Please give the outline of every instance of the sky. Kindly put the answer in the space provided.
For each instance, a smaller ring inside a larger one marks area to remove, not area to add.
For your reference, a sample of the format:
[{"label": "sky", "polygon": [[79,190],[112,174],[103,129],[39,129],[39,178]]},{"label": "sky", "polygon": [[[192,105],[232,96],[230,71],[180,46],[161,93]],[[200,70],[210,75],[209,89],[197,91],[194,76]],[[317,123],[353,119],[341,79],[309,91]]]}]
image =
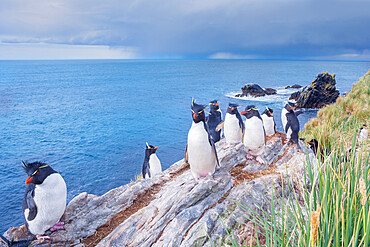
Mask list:
[{"label": "sky", "polygon": [[0,60],[17,59],[291,59],[314,60],[343,60],[370,61],[370,0],[194,0],[76,0],[0,0]]}]

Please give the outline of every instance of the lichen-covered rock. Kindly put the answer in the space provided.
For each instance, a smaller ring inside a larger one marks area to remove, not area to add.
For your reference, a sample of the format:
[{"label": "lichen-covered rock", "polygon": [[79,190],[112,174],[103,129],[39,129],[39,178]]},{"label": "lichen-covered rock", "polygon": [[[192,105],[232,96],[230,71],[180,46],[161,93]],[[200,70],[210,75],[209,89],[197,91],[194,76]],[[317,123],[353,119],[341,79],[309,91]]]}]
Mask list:
[{"label": "lichen-covered rock", "polygon": [[[266,164],[261,164],[253,160],[246,160],[246,154],[242,142],[224,150],[226,140],[222,139],[216,145],[221,166],[216,171],[212,177],[204,177],[197,181],[192,176],[188,165],[181,160],[157,177],[150,179],[137,181],[112,190],[101,196],[97,196],[83,193],[73,199],[68,205],[64,217],[66,230],[55,232],[51,234],[53,242],[47,241],[41,246],[177,246],[210,246],[214,243],[218,247],[225,240],[226,230],[233,227],[235,234],[247,237],[251,234],[247,231],[242,234],[237,226],[243,222],[248,224],[248,215],[251,211],[244,212],[233,201],[247,204],[250,209],[258,210],[258,205],[267,208],[271,205],[270,198],[271,190],[283,191],[278,189],[284,184],[289,184],[296,187],[305,180],[305,169],[306,154],[310,149],[303,150],[297,145],[283,144],[284,134],[278,133],[267,141],[264,151],[261,155]],[[21,237],[16,235],[17,227],[7,233],[8,238]],[[289,193],[284,190],[280,197],[290,197]],[[282,176],[288,182],[281,182]]]},{"label": "lichen-covered rock", "polygon": [[335,74],[330,74],[327,72],[318,74],[314,81],[308,86],[304,88],[295,105],[296,108],[321,108],[327,105],[335,102],[339,95],[339,91],[335,87],[336,82],[335,79]]}]

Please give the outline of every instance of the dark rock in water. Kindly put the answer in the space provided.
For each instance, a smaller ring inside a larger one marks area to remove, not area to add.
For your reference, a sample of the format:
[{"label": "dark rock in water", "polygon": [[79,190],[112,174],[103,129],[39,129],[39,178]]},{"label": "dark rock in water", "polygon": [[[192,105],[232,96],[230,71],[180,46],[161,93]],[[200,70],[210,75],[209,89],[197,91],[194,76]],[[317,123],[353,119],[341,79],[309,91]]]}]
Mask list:
[{"label": "dark rock in water", "polygon": [[321,108],[327,105],[335,102],[339,95],[339,91],[335,87],[336,82],[335,79],[335,74],[332,75],[327,72],[318,74],[314,81],[312,81],[311,85],[307,86],[303,88],[302,92],[295,105],[296,108]]},{"label": "dark rock in water", "polygon": [[285,89],[294,88],[301,88],[302,86],[297,84],[293,84],[295,85],[285,87]]},{"label": "dark rock in water", "polygon": [[289,99],[289,100],[293,100],[297,101],[301,94],[301,92],[299,91],[292,93]]},{"label": "dark rock in water", "polygon": [[265,88],[265,90],[264,90],[267,95],[272,95],[277,94],[277,91],[275,89],[269,88]]},{"label": "dark rock in water", "polygon": [[254,97],[256,97],[265,96],[266,94],[265,92],[259,85],[251,83],[249,83],[242,87],[243,95],[247,96],[250,95]]},{"label": "dark rock in water", "polygon": [[250,95],[254,97],[259,97],[267,95],[272,95],[277,93],[278,92],[274,89],[270,88],[263,89],[258,85],[253,83],[249,83],[242,87],[242,94],[238,94],[234,96],[239,97],[246,96]]}]

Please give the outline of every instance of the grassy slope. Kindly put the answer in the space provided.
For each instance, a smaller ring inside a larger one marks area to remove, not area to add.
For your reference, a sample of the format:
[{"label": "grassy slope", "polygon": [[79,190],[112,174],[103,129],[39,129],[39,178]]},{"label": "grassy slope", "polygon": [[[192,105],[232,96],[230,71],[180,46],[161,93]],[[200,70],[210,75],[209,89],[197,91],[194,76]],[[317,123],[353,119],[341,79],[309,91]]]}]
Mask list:
[{"label": "grassy slope", "polygon": [[[361,126],[370,123],[370,69],[353,87],[351,91],[344,97],[338,98],[336,104],[330,105],[320,110],[317,118],[312,119],[305,125],[305,129],[299,136],[307,139],[316,138],[324,146],[332,150],[330,157],[326,158],[324,162],[319,162],[317,170],[311,163],[307,164],[309,180],[306,184],[302,186],[300,195],[303,200],[289,198],[287,202],[278,197],[272,200],[272,205],[280,205],[281,211],[272,214],[260,208],[263,214],[254,213],[251,217],[245,216],[260,227],[259,237],[266,240],[261,242],[256,239],[257,243],[255,246],[336,246],[370,246],[370,168],[369,137],[366,143],[361,145],[355,142],[355,136]],[[232,246],[239,246],[230,235]],[[349,147],[353,147],[351,152],[346,152]],[[347,158],[343,160],[343,154],[347,154]]]}]

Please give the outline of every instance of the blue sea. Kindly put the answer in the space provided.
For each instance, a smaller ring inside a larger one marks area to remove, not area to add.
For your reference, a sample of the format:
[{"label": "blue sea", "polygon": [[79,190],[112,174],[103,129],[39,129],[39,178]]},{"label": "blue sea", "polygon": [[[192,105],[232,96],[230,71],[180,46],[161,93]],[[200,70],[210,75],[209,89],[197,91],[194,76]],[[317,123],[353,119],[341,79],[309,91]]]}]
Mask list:
[{"label": "blue sea", "polygon": [[[64,177],[68,188],[68,201],[83,191],[94,194],[100,195],[113,188],[129,183],[135,175],[140,174],[144,156],[145,142],[159,147],[157,154],[161,161],[164,170],[183,157],[189,128],[192,122],[190,107],[192,96],[199,103],[208,104],[209,100],[218,99],[222,110],[225,111],[229,102],[239,103],[244,107],[254,103],[262,112],[267,105],[275,110],[275,121],[281,131],[280,111],[290,94],[296,90],[284,90],[285,86],[294,84],[307,85],[321,72],[336,73],[337,87],[342,94],[350,90],[353,84],[369,70],[370,62],[287,61],[215,60],[194,61],[174,60],[84,60],[60,61],[0,61],[0,179],[1,183],[0,198],[0,232],[23,223],[23,219],[21,206],[24,192],[26,175],[22,170],[21,160],[47,162]],[[278,94],[257,99],[249,98],[234,98],[235,93],[241,93],[241,87],[248,82],[256,83],[263,87],[270,87],[278,90]],[[316,110],[307,110],[300,118],[301,126],[316,114]]]}]

